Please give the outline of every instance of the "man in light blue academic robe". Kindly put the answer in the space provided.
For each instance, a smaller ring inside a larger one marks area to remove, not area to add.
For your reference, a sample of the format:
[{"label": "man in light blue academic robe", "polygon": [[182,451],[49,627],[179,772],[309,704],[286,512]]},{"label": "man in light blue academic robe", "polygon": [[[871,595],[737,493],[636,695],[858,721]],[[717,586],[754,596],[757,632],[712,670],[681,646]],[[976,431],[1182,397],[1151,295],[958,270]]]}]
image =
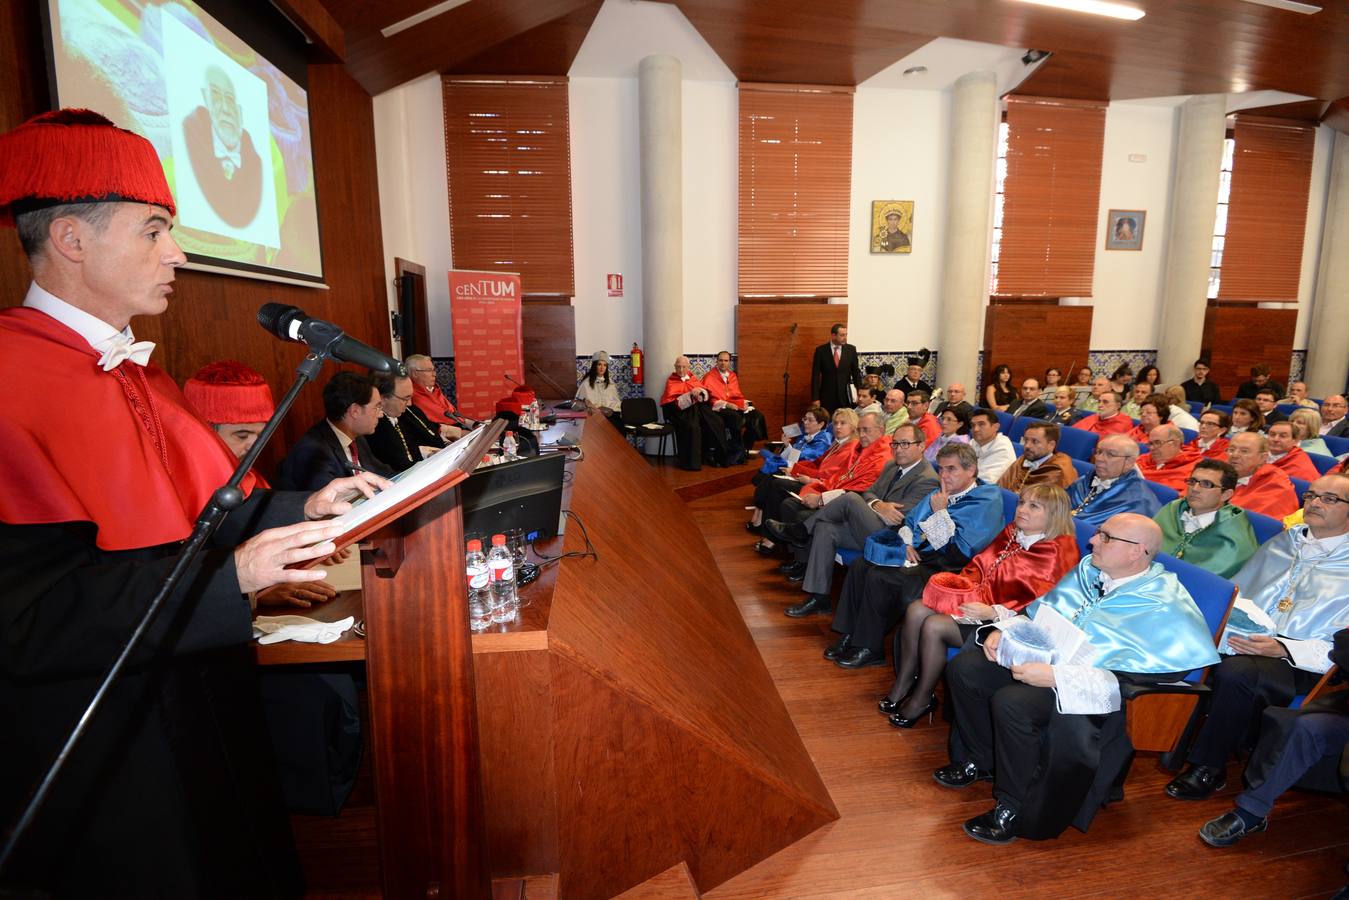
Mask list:
[{"label": "man in light blue academic robe", "polygon": [[962,788],[981,780],[994,780],[994,809],[965,823],[966,834],[985,843],[1002,844],[1021,836],[1039,839],[1057,837],[1070,823],[1085,831],[1132,753],[1121,708],[1120,684],[1176,680],[1192,670],[1217,662],[1212,633],[1188,592],[1173,574],[1154,561],[1162,538],[1160,526],[1143,515],[1127,513],[1110,517],[1091,540],[1092,551],[1048,593],[1027,607],[1025,617],[1049,620],[1051,610],[1084,632],[1091,653],[1053,664],[1032,662],[1004,667],[997,659],[1003,629],[1025,622],[1024,617],[1007,618],[978,632],[980,646],[970,645],[949,664],[947,672],[956,715],[950,738],[951,764],[933,773],[936,781],[946,787]]},{"label": "man in light blue academic robe", "polygon": [[1237,750],[1254,745],[1263,710],[1268,706],[1287,706],[1295,696],[1306,693],[1329,667],[1328,654],[1334,632],[1349,626],[1349,476],[1327,475],[1315,480],[1303,497],[1304,524],[1290,528],[1266,542],[1234,577],[1240,596],[1250,599],[1273,619],[1277,634],[1228,638],[1232,651],[1214,671],[1208,716],[1189,754],[1189,768],[1165,787],[1169,797],[1190,800],[1204,799],[1226,785],[1226,764]]},{"label": "man in light blue academic robe", "polygon": [[897,528],[883,528],[867,539],[866,554],[851,564],[832,627],[841,637],[824,655],[846,669],[885,664],[885,634],[901,621],[908,604],[920,598],[928,580],[936,572],[959,571],[1004,528],[1001,490],[995,486],[977,484],[978,458],[969,444],[949,444],[937,454],[937,475],[941,486],[918,503]]},{"label": "man in light blue academic robe", "polygon": [[1139,454],[1139,446],[1125,435],[1107,435],[1099,440],[1095,454],[1093,474],[1083,476],[1067,488],[1069,503],[1075,519],[1097,527],[1114,515],[1121,513],[1136,513],[1152,518],[1160,508],[1160,502],[1135,467]]}]

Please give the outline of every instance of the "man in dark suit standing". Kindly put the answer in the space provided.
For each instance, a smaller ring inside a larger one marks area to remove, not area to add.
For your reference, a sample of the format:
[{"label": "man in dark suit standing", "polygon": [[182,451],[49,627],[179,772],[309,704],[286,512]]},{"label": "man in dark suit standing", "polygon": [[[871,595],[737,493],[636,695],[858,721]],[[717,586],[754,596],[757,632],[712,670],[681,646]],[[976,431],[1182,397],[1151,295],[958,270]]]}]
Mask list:
[{"label": "man in dark suit standing", "polygon": [[832,413],[835,409],[852,406],[854,400],[849,391],[849,384],[855,389],[861,386],[862,378],[855,346],[847,343],[847,326],[836,322],[831,328],[830,341],[816,348],[813,360],[811,380],[811,399]]},{"label": "man in dark suit standing", "polygon": [[282,461],[279,471],[279,482],[292,490],[314,490],[339,477],[345,477],[361,470],[387,477],[393,474],[393,470],[379,460],[365,437],[374,432],[381,413],[381,395],[370,377],[348,372],[339,372],[330,379],[323,389],[325,417],[307,431]]},{"label": "man in dark suit standing", "polygon": [[792,573],[792,581],[799,574],[808,597],[804,602],[786,609],[787,616],[801,617],[816,613],[828,614],[831,610],[830,588],[834,573],[834,557],[838,549],[862,550],[868,535],[888,525],[902,524],[906,510],[911,510],[938,486],[937,474],[923,456],[925,441],[924,433],[911,422],[898,426],[892,437],[893,457],[885,466],[871,488],[861,493],[849,492],[830,503],[787,538],[807,539],[794,545],[797,571]]},{"label": "man in dark suit standing", "polygon": [[1009,406],[1008,412],[1014,417],[1025,417],[1037,419],[1043,419],[1048,418],[1050,412],[1046,404],[1040,398],[1040,387],[1038,381],[1034,378],[1028,378],[1023,381],[1020,391],[1020,398]]}]

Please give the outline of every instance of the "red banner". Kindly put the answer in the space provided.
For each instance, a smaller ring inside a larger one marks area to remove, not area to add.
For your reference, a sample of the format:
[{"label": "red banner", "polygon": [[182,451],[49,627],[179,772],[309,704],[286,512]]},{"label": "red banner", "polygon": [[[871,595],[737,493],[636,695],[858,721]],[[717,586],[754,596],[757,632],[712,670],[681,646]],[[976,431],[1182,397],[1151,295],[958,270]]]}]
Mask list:
[{"label": "red banner", "polygon": [[451,323],[454,347],[456,396],[459,410],[466,416],[476,419],[490,418],[494,414],[496,401],[509,394],[514,385],[506,379],[507,375],[516,382],[524,383],[520,275],[494,272],[451,270],[449,274],[451,305]]}]

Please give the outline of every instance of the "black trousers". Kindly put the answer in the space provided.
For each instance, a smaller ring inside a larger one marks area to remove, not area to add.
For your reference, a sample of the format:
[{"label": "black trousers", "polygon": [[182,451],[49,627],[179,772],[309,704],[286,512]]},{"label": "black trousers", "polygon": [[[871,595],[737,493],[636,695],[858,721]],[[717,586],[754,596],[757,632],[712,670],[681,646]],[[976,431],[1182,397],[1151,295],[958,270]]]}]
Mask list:
[{"label": "black trousers", "polygon": [[719,410],[712,410],[712,415],[721,421],[721,434],[725,448],[724,456],[719,461],[725,464],[737,464],[742,463],[746,455],[742,431],[744,424],[745,414],[738,409],[729,406]]},{"label": "black trousers", "polygon": [[703,462],[723,463],[728,456],[723,422],[706,403],[696,403],[686,409],[680,409],[677,403],[669,402],[662,407],[666,421],[672,425],[674,432],[677,462],[684,469],[699,469]]},{"label": "black trousers", "polygon": [[983,770],[995,772],[995,798],[1018,811],[1037,773],[1042,737],[1057,706],[1053,689],[1028,686],[1016,681],[1010,670],[988,660],[981,646],[969,646],[948,663],[947,674],[955,717],[950,737],[953,762],[970,761]]},{"label": "black trousers", "polygon": [[919,599],[928,580],[938,572],[947,570],[936,562],[927,560],[914,567],[890,567],[873,565],[862,556],[850,565],[832,627],[836,633],[852,635],[852,646],[883,654],[885,635],[901,621],[909,603]]},{"label": "black trousers", "polygon": [[1271,708],[1265,709],[1259,742],[1246,771],[1249,788],[1236,797],[1235,805],[1248,812],[1263,817],[1268,815],[1278,797],[1296,784],[1323,790],[1337,790],[1340,786],[1341,760],[1349,743],[1349,715],[1344,711],[1301,711]]},{"label": "black trousers", "polygon": [[1297,694],[1310,690],[1320,678],[1317,674],[1294,668],[1282,659],[1249,655],[1226,656],[1213,670],[1210,684],[1212,691],[1207,718],[1189,754],[1189,763],[1221,768],[1235,752],[1253,747],[1258,735],[1261,715],[1267,706],[1285,707]]}]

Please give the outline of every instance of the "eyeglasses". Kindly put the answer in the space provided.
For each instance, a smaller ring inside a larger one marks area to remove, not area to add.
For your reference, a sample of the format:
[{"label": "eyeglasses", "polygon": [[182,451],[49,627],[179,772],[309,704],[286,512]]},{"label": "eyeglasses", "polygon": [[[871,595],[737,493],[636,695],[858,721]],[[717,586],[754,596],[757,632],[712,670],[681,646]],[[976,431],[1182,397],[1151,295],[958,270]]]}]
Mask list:
[{"label": "eyeglasses", "polygon": [[412,401],[413,397],[410,393],[407,397],[394,394],[394,399],[409,405]]},{"label": "eyeglasses", "polygon": [[922,442],[902,440],[895,440],[891,443],[896,447],[903,449],[907,449],[914,446],[922,446]]},{"label": "eyeglasses", "polygon": [[1121,452],[1105,450],[1098,450],[1096,455],[1108,457],[1114,459],[1124,459],[1135,458],[1133,455],[1127,452]]},{"label": "eyeglasses", "polygon": [[1216,483],[1191,477],[1186,479],[1184,483],[1190,487],[1199,487],[1208,490],[1219,488],[1221,485]]},{"label": "eyeglasses", "polygon": [[1308,490],[1303,495],[1304,505],[1316,500],[1318,500],[1327,505],[1333,507],[1337,504],[1344,503],[1349,505],[1349,500],[1330,493],[1319,493]]},{"label": "eyeglasses", "polygon": [[1135,541],[1112,535],[1102,529],[1098,529],[1095,534],[1102,539],[1102,544],[1107,544],[1111,542],[1121,542],[1141,546],[1141,542]]}]

